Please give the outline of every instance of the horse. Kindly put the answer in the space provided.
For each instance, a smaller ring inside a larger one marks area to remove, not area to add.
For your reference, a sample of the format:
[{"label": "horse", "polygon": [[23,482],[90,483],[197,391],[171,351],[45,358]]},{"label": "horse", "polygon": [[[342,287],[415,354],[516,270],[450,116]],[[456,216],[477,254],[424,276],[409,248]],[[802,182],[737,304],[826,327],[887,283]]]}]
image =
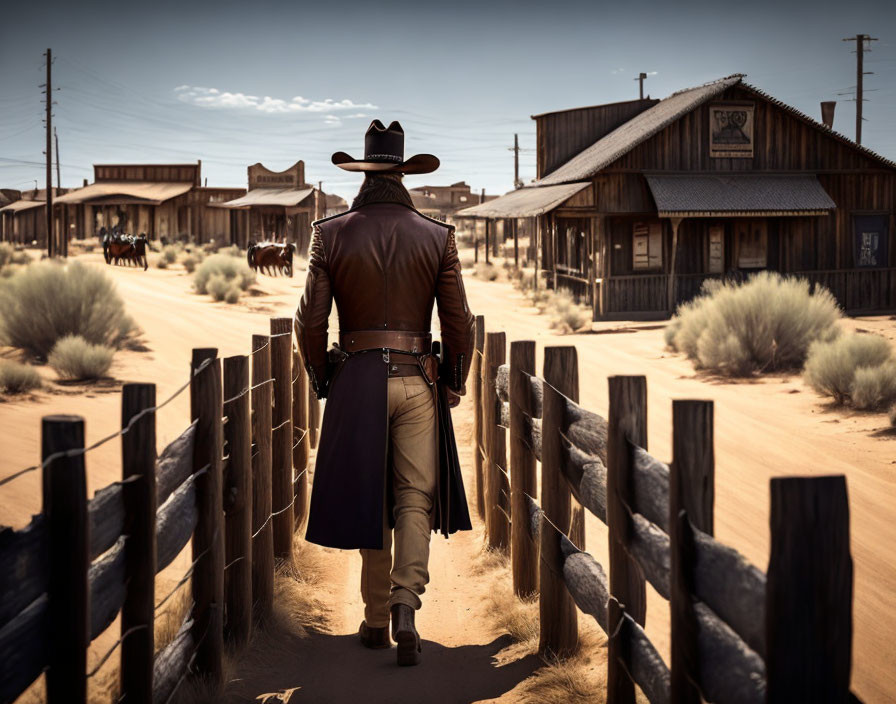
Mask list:
[{"label": "horse", "polygon": [[253,270],[272,275],[272,271],[293,277],[293,256],[296,248],[293,243],[282,244],[268,242],[256,243],[250,243],[247,252],[247,263]]},{"label": "horse", "polygon": [[138,265],[142,263],[144,271],[148,268],[148,261],[146,253],[146,246],[147,240],[145,234],[136,237],[125,235],[107,234],[103,240],[103,251],[106,264],[119,264],[123,261],[129,265]]}]

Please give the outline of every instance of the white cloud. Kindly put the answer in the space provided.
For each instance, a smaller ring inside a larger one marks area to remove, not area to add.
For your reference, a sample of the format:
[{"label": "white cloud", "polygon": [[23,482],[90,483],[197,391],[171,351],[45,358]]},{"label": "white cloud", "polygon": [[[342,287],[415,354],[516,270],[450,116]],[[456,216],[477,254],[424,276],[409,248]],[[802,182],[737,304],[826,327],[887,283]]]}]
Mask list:
[{"label": "white cloud", "polygon": [[[181,85],[174,89],[178,99],[184,102],[202,107],[240,109],[253,109],[268,114],[299,113],[330,113],[335,111],[354,110],[361,108],[374,109],[378,106],[368,103],[356,103],[348,99],[336,100],[329,98],[322,100],[311,100],[298,95],[289,100],[267,96],[262,97],[240,93],[232,93],[213,88],[198,86]],[[339,121],[335,116],[328,114],[324,121],[328,124],[334,124],[329,118]],[[367,117],[362,113],[356,113],[346,117]]]}]

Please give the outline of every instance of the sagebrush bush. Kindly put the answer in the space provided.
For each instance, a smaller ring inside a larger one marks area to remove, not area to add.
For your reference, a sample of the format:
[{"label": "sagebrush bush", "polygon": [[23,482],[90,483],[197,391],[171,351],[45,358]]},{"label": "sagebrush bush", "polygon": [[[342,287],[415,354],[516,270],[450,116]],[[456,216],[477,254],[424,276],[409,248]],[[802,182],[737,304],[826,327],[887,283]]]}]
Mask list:
[{"label": "sagebrush bush", "polygon": [[0,269],[3,269],[9,265],[25,265],[30,263],[30,258],[26,251],[17,251],[13,244],[6,242],[0,242]]},{"label": "sagebrush bush", "polygon": [[58,340],[68,335],[78,335],[91,343],[118,348],[135,328],[133,320],[126,314],[124,302],[118,294],[111,278],[100,268],[73,262],[64,264],[53,260],[24,267],[0,285],[0,337],[6,344],[23,349],[34,355],[45,359]]},{"label": "sagebrush bush", "polygon": [[234,304],[238,302],[241,296],[241,289],[236,284],[231,284],[224,296],[224,301],[229,304]]},{"label": "sagebrush bush", "polygon": [[498,268],[491,263],[479,262],[474,265],[473,275],[478,278],[488,281],[496,281],[500,275]]},{"label": "sagebrush bush", "polygon": [[241,290],[247,290],[255,280],[255,273],[248,265],[243,257],[234,257],[228,254],[216,253],[205,258],[197,268],[194,275],[194,286],[199,293],[209,293],[208,286],[210,278],[217,274],[228,280],[234,280]]},{"label": "sagebrush bush", "polygon": [[851,392],[851,402],[853,407],[861,410],[878,411],[888,409],[896,400],[896,361],[891,360],[877,367],[859,367],[856,371]]},{"label": "sagebrush bush", "polygon": [[208,293],[217,301],[223,301],[227,293],[231,286],[231,282],[227,277],[219,273],[214,273],[208,280],[206,287]]},{"label": "sagebrush bush", "polygon": [[836,323],[842,315],[835,299],[826,289],[817,288],[813,295],[806,280],[785,277],[773,272],[761,272],[742,284],[716,282],[711,285],[705,294],[680,307],[672,324],[678,328],[666,338],[674,349],[687,355],[697,367],[730,376],[747,376],[755,373],[797,369],[802,366],[811,344],[817,340],[828,341],[836,337],[838,330]]},{"label": "sagebrush bush", "polygon": [[163,248],[162,253],[162,259],[169,264],[173,264],[177,261],[180,250],[180,247],[173,245],[168,245]]},{"label": "sagebrush bush", "polygon": [[163,257],[157,261],[157,267],[160,269],[168,269],[169,264],[167,260]]},{"label": "sagebrush bush", "polygon": [[197,264],[197,259],[192,255],[186,255],[182,261],[182,264],[187,273],[191,273],[191,274],[195,271]]},{"label": "sagebrush bush", "polygon": [[891,426],[896,427],[896,402],[889,408],[888,415],[889,421]]},{"label": "sagebrush bush", "polygon": [[0,392],[11,394],[23,393],[41,387],[41,378],[37,371],[30,366],[9,360],[0,360]]},{"label": "sagebrush bush", "polygon": [[49,364],[63,379],[90,380],[103,377],[110,368],[114,354],[114,349],[105,345],[88,343],[82,336],[70,335],[59,340],[50,353],[48,359]]},{"label": "sagebrush bush", "polygon": [[844,404],[850,400],[857,369],[878,367],[886,363],[891,357],[892,351],[886,339],[876,335],[858,333],[843,335],[830,342],[817,341],[810,347],[804,370],[804,377],[807,383],[819,393],[830,396],[839,404]]}]

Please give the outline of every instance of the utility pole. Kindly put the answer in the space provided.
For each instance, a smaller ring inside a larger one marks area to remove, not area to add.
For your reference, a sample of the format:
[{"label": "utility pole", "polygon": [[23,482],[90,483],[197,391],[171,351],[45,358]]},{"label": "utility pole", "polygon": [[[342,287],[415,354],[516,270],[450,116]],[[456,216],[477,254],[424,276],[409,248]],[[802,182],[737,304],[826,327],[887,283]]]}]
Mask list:
[{"label": "utility pole", "polygon": [[56,161],[56,182],[57,190],[61,189],[61,180],[60,159],[58,137],[58,132],[54,126],[55,153]]},{"label": "utility pole", "polygon": [[638,77],[633,80],[639,81],[639,96],[640,100],[644,100],[644,81],[647,77],[647,74],[644,72],[640,72]]},{"label": "utility pole", "polygon": [[[856,41],[856,47],[857,64],[856,105],[856,133],[855,140],[857,144],[861,144],[862,134],[863,108],[864,97],[863,80],[863,75],[872,75],[874,72],[864,72],[863,67],[864,60],[865,42],[877,41],[878,39],[865,34],[858,34],[854,37],[844,38],[843,41]],[[870,43],[867,49],[870,52]]]},{"label": "utility pole", "polygon": [[523,185],[519,178],[519,157],[520,149],[518,139],[518,134],[514,134],[514,146],[507,149],[514,152],[514,189],[520,189]]},{"label": "utility pole", "polygon": [[46,52],[46,69],[47,73],[45,89],[46,93],[46,210],[47,232],[47,249],[48,257],[52,257],[54,252],[54,242],[52,179],[52,123],[52,92],[51,73],[52,59],[51,50],[49,47]]}]

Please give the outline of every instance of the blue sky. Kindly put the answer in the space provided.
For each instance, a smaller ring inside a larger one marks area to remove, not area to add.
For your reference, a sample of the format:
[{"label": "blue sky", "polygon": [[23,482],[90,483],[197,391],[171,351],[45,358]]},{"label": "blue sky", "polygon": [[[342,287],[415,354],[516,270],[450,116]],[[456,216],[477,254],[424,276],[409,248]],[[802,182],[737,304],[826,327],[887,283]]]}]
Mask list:
[{"label": "blue sky", "polygon": [[289,1],[86,2],[16,4],[0,16],[0,186],[24,189],[43,183],[42,54],[48,45],[54,51],[55,119],[59,135],[63,186],[75,186],[91,176],[93,162],[192,162],[201,158],[208,185],[245,186],[247,165],[260,161],[276,171],[304,158],[308,180],[323,181],[325,189],[350,198],[361,180],[329,164],[332,151],[362,152],[363,133],[371,118],[401,121],[407,134],[406,153],[433,152],[443,160],[436,174],[407,178],[409,186],[462,181],[496,194],[513,187],[513,133],[520,134],[522,179],[535,177],[533,113],[637,98],[636,74],[649,72],[646,89],[654,98],[733,73],[747,73],[747,81],[817,118],[820,100],[838,100],[835,130],[854,135],[855,56],[842,38],[865,32],[879,38],[867,56],[865,145],[896,159],[896,8],[884,0],[709,2],[445,2],[316,2],[313,6]]}]

